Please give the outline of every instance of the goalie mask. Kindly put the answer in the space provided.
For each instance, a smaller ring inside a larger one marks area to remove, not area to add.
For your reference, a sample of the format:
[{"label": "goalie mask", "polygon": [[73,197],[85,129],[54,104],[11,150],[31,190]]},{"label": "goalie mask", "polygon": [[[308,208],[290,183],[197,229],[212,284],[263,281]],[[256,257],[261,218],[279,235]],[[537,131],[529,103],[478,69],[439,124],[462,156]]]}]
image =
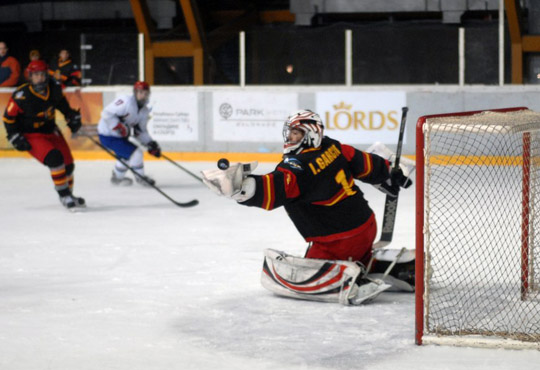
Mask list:
[{"label": "goalie mask", "polygon": [[290,154],[288,153],[298,154],[303,150],[309,148],[317,148],[321,145],[324,127],[319,115],[309,110],[300,110],[293,113],[287,118],[283,128],[284,147],[283,154]]}]

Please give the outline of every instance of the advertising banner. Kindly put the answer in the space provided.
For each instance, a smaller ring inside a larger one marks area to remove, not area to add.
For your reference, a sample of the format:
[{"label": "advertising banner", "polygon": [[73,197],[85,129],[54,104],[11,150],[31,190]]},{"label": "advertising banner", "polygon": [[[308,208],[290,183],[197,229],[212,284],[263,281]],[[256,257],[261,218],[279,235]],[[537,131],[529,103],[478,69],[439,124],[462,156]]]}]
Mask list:
[{"label": "advertising banner", "polygon": [[198,96],[196,92],[182,92],[165,91],[161,92],[152,92],[149,105],[152,109],[148,126],[148,130],[153,139],[159,142],[193,142],[199,140],[198,117]]},{"label": "advertising banner", "polygon": [[365,91],[363,92],[320,92],[316,94],[316,110],[323,120],[325,127],[325,135],[349,144],[364,144],[369,145],[377,141],[387,144],[396,144],[398,139],[401,116],[401,109],[406,103],[406,93],[402,91]]},{"label": "advertising banner", "polygon": [[213,97],[213,121],[214,125],[213,138],[216,141],[245,142],[282,142],[282,127],[288,115],[293,111],[298,109],[298,93],[253,92],[214,92]]}]

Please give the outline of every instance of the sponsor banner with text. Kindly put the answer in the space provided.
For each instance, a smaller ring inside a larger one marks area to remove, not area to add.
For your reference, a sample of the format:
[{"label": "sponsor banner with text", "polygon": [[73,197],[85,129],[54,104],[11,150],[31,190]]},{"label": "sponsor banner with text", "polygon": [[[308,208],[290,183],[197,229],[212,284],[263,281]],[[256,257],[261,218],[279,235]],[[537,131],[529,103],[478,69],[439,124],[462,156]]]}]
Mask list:
[{"label": "sponsor banner with text", "polygon": [[316,94],[316,109],[325,124],[325,135],[349,144],[365,144],[369,145],[377,141],[387,144],[396,144],[398,139],[401,116],[401,109],[406,103],[406,93],[402,91],[368,91],[364,92],[320,92]]},{"label": "sponsor banner with text", "polygon": [[289,114],[298,109],[298,93],[245,92],[215,92],[213,96],[213,140],[218,141],[245,142],[283,142],[282,131],[284,122]]},{"label": "sponsor banner with text", "polygon": [[167,92],[152,92],[149,105],[152,109],[148,126],[148,130],[153,139],[159,142],[183,142],[187,141],[191,142],[198,141],[199,137],[198,122],[198,103],[197,92]]}]

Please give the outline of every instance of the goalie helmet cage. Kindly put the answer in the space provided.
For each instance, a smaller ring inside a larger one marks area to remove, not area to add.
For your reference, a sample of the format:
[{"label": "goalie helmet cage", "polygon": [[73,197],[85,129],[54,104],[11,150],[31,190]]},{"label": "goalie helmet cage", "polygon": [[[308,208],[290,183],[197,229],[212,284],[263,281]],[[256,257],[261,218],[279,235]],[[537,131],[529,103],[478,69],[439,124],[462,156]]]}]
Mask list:
[{"label": "goalie helmet cage", "polygon": [[489,347],[520,348],[540,348],[540,215],[540,114],[523,107],[424,116],[418,119],[416,133],[417,172],[416,191],[416,344],[426,343]]}]

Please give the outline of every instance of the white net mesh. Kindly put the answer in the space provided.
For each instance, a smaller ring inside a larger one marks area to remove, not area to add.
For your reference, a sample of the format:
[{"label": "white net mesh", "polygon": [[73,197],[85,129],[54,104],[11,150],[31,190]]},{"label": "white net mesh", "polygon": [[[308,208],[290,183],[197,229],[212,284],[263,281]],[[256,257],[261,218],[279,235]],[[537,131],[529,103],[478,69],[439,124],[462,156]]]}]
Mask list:
[{"label": "white net mesh", "polygon": [[527,110],[508,113],[487,112],[466,116],[439,117],[427,119],[423,127],[425,147],[424,215],[425,269],[424,333],[438,335],[469,335],[498,336],[525,341],[540,341],[540,296],[538,289],[540,266],[540,217],[536,216],[540,207],[540,114]]}]

